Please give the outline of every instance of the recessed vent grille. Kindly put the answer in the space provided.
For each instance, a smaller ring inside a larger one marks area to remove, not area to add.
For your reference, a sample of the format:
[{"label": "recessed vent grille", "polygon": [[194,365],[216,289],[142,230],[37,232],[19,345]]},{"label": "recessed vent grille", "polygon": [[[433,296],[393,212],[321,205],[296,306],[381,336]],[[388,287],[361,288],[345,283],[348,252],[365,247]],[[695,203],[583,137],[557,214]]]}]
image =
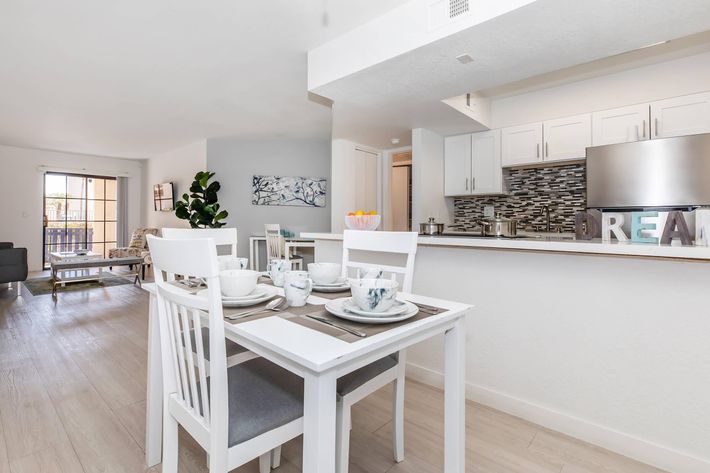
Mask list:
[{"label": "recessed vent grille", "polygon": [[449,18],[454,18],[469,12],[469,0],[449,0]]},{"label": "recessed vent grille", "polygon": [[448,25],[461,20],[467,17],[471,14],[470,5],[470,0],[430,0],[428,6],[427,12],[428,22],[428,27],[429,31]]}]

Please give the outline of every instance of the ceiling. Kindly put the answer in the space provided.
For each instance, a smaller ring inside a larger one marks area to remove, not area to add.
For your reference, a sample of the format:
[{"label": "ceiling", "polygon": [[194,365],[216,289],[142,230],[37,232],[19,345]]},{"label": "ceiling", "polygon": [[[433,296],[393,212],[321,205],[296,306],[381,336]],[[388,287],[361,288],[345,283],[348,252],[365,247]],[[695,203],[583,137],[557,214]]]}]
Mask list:
[{"label": "ceiling", "polygon": [[0,6],[0,144],[120,157],[145,158],[205,138],[227,136],[254,137],[330,137],[331,109],[308,99],[306,80],[306,51],[403,3],[406,0],[272,0],[268,1],[212,0],[201,2],[193,0],[127,0],[108,2],[92,0],[4,0]]},{"label": "ceiling", "polygon": [[[710,30],[710,2],[706,0],[587,0],[538,0],[518,9],[314,89],[317,93],[334,100],[333,136],[352,140],[375,147],[391,147],[390,138],[400,138],[400,144],[410,143],[411,128],[423,127],[445,134],[461,133],[481,129],[479,125],[440,101],[445,98],[477,91],[487,91],[489,96],[498,93],[510,93],[537,85],[530,78],[543,77],[549,81],[563,76],[544,76],[552,72],[597,61],[658,42],[684,37]],[[454,59],[465,51],[474,57],[474,63],[462,65]],[[516,87],[501,87],[514,82]],[[616,67],[623,67],[624,57]],[[611,66],[609,60],[601,66]],[[633,61],[625,62],[633,68]]]}]

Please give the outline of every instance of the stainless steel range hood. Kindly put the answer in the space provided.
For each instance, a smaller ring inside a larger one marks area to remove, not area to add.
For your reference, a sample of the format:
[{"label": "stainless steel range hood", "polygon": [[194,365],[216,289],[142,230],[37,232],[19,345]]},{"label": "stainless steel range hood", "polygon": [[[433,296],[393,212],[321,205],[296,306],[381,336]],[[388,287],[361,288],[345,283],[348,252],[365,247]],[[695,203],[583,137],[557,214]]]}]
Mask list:
[{"label": "stainless steel range hood", "polygon": [[629,210],[651,208],[664,209],[697,207],[710,205],[710,134],[696,135],[601,146],[587,148],[587,208]]}]

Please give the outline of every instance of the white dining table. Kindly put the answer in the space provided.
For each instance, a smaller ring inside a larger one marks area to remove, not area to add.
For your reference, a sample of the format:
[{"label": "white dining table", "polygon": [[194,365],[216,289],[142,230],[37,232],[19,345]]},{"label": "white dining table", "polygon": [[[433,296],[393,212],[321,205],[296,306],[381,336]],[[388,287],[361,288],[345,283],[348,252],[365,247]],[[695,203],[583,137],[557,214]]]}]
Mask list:
[{"label": "white dining table", "polygon": [[[297,248],[315,248],[315,240],[311,238],[290,237],[284,238],[285,242],[284,260],[288,260]],[[265,235],[252,235],[249,240],[249,259],[250,269],[260,271],[259,243],[266,240]]]},{"label": "white dining table", "polygon": [[[465,473],[465,317],[473,309],[470,305],[400,292],[399,299],[446,309],[445,311],[350,343],[332,336],[276,316],[236,324],[225,322],[225,337],[304,378],[304,423],[302,471],[310,473],[335,473],[336,406],[336,380],[342,376],[383,357],[437,335],[444,334],[445,442],[445,473]],[[150,294],[146,437],[146,464],[150,467],[160,463],[162,440],[162,377],[155,284],[151,283],[142,285]],[[318,305],[325,304],[329,300],[311,294],[308,303]]]}]

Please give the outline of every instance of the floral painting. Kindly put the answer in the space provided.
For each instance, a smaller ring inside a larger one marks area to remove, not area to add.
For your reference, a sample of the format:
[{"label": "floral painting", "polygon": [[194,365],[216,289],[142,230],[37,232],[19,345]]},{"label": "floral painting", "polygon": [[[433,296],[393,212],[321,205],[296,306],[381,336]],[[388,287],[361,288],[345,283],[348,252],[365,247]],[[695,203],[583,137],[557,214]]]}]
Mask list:
[{"label": "floral painting", "polygon": [[252,205],[282,206],[293,206],[326,207],[326,178],[271,176],[254,175],[252,182]]}]

